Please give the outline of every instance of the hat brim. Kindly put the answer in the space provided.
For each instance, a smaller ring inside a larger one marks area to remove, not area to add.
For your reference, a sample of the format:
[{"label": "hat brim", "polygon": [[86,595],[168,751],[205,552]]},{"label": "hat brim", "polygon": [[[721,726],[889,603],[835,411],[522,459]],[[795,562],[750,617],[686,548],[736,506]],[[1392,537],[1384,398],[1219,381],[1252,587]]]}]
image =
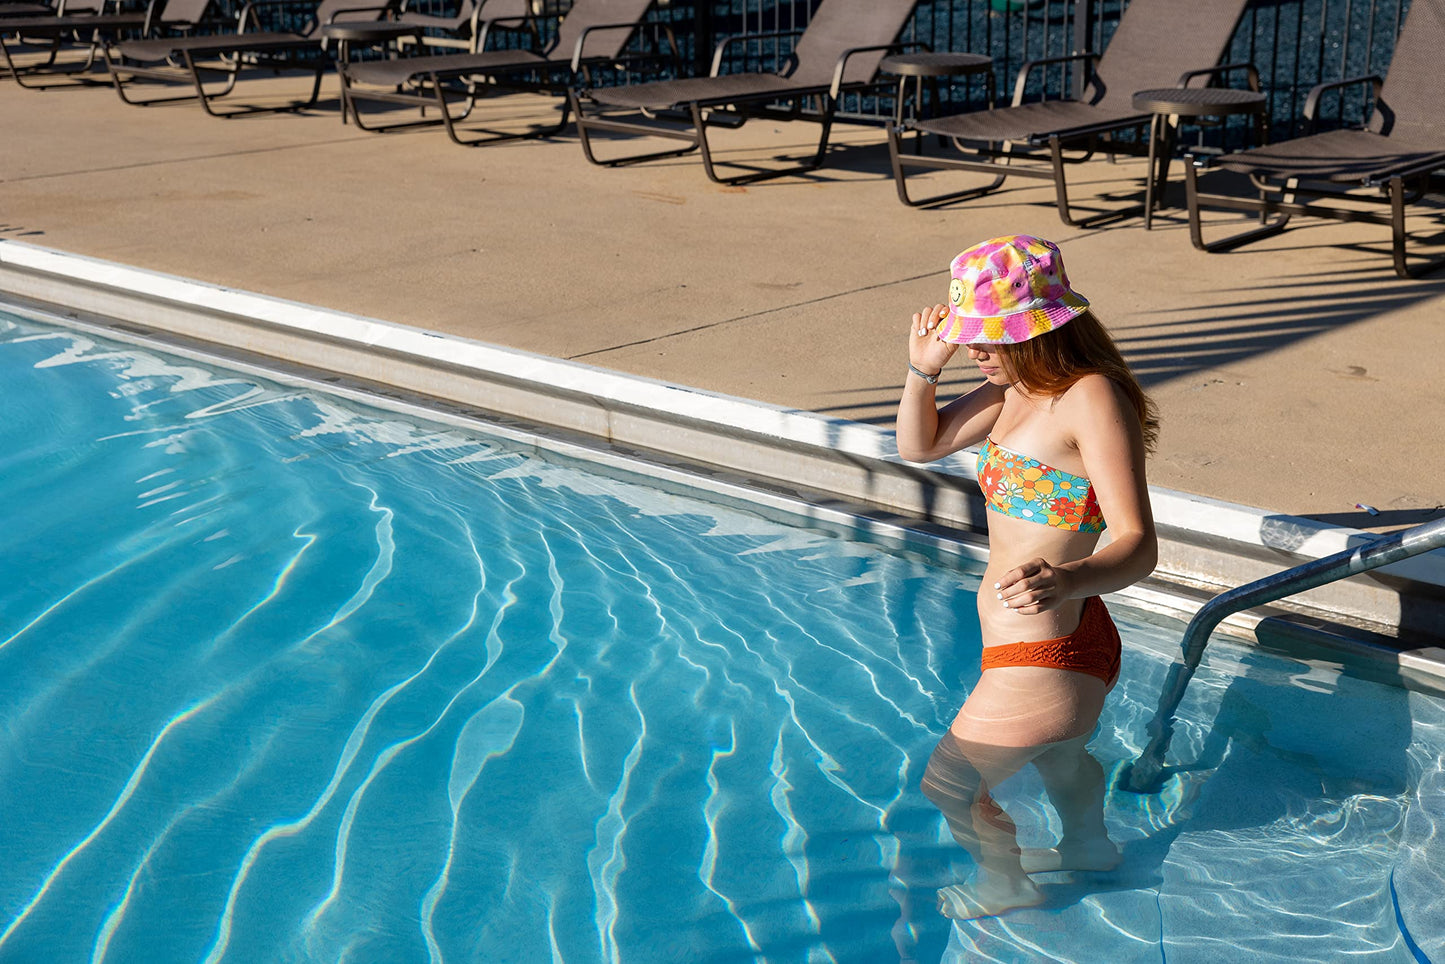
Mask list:
[{"label": "hat brim", "polygon": [[942,341],[959,344],[1016,344],[1061,327],[1088,309],[1089,301],[1071,292],[1067,292],[1058,298],[1043,305],[1005,315],[984,317],[968,316],[958,313],[955,307],[951,307],[940,326],[937,337]]}]

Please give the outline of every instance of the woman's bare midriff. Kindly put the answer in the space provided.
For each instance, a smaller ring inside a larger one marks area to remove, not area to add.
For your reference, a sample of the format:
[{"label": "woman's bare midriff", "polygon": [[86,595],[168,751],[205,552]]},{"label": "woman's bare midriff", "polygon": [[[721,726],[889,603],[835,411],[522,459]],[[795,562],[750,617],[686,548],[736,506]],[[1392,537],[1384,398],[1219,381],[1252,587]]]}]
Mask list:
[{"label": "woman's bare midriff", "polygon": [[1092,554],[1100,538],[1099,533],[1083,533],[1055,528],[1035,522],[1010,517],[990,510],[988,514],[990,555],[978,595],[978,605],[983,645],[987,646],[1057,638],[1072,633],[1078,624],[1084,601],[1080,598],[1065,600],[1061,606],[1033,615],[1027,615],[1005,608],[993,587],[1006,572],[1030,560],[1041,558],[1054,566],[1083,559]]},{"label": "woman's bare midriff", "polygon": [[[1100,679],[1083,673],[1040,667],[998,667],[985,672],[950,729],[958,739],[997,746],[1030,746],[1070,739],[1088,733],[1096,723],[1108,689]],[[1068,599],[1060,606],[1031,616],[1004,608],[993,586],[1006,572],[1031,559],[1042,558],[1052,565],[1084,559],[1093,552],[1100,535],[1064,530],[988,512],[991,551],[977,600],[984,647],[1050,639],[1070,635],[1078,627],[1084,599]]]}]

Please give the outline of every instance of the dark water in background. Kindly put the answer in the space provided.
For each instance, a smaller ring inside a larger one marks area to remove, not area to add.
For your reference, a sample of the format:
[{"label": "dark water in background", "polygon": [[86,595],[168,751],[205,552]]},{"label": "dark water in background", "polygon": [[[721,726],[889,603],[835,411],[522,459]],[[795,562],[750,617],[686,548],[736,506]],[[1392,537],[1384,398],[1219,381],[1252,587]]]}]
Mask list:
[{"label": "dark water in background", "polygon": [[[1241,23],[1227,61],[1253,63],[1259,69],[1262,87],[1271,94],[1272,137],[1281,138],[1301,133],[1304,102],[1314,84],[1373,73],[1385,73],[1409,0],[1254,0]],[[1083,47],[1104,50],[1130,0],[922,0],[900,40],[934,49],[986,53],[993,57],[999,100],[1008,103],[1019,68],[1026,61],[1063,55]],[[823,0],[657,0],[651,19],[667,24],[678,41],[683,73],[707,74],[716,45],[722,38],[802,30]],[[771,39],[729,47],[725,70],[776,69],[791,48],[791,38]],[[1322,101],[1323,127],[1361,123],[1369,106],[1369,85],[1360,85]],[[942,106],[950,110],[976,109],[986,102],[986,86],[978,79],[942,85]],[[894,114],[891,97],[846,96],[841,112],[856,119],[883,120]],[[1067,67],[1031,75],[1026,97],[1056,96],[1072,87]],[[552,38],[557,17],[569,10],[575,0],[535,0],[543,43]],[[1244,118],[1234,118],[1229,127],[1203,130],[1205,141],[1235,147],[1245,134]],[[409,0],[408,7],[419,11],[452,12],[459,0]],[[1073,19],[1080,8],[1093,15],[1087,44],[1078,43]],[[593,78],[605,84],[642,78],[620,72],[615,76]],[[1186,126],[1186,143],[1202,132]],[[1238,74],[1227,82],[1243,84]],[[241,0],[220,0],[238,6]]]},{"label": "dark water in background", "polygon": [[[1264,89],[1271,94],[1272,137],[1299,133],[1305,98],[1316,83],[1386,71],[1409,0],[1254,0],[1242,21],[1226,61],[1255,63]],[[922,0],[901,40],[939,50],[973,51],[993,56],[999,100],[1009,101],[1019,68],[1026,61],[1063,55],[1080,48],[1074,25],[1076,10],[1087,6],[1093,17],[1087,47],[1104,50],[1130,0]],[[728,2],[695,5],[674,0],[658,10],[672,24],[689,55],[709,59],[716,39],[729,35],[800,29],[822,0],[732,0]],[[1324,125],[1362,122],[1367,108],[1367,84],[1323,100]],[[946,107],[958,110],[981,107],[985,99],[985,84],[975,79],[945,86],[940,93]],[[1026,97],[1034,99],[1072,89],[1065,67],[1031,75]],[[851,97],[842,105],[847,115],[882,118],[893,114],[891,99]],[[1206,131],[1206,139],[1218,140],[1236,129]],[[1230,84],[1243,84],[1242,74],[1229,79]],[[739,46],[739,58],[748,54]]]},{"label": "dark water in background", "polygon": [[[1317,83],[1386,72],[1399,30],[1409,6],[1409,0],[1321,0],[1317,2],[1257,2],[1245,17],[1231,53],[1234,61],[1252,60],[1260,69],[1263,88],[1270,92],[1275,135],[1284,136],[1300,132],[1297,126],[1309,89]],[[1369,86],[1363,84],[1322,99],[1320,116],[1325,126],[1363,122],[1369,105]]]},{"label": "dark water in background", "polygon": [[[1271,94],[1272,136],[1281,137],[1300,132],[1303,105],[1311,87],[1319,83],[1386,71],[1401,22],[1409,7],[1409,0],[1255,0],[1244,16],[1226,61],[1253,63],[1259,70],[1262,88]],[[1076,3],[1059,0],[958,0],[921,4],[912,29],[903,39],[922,42],[937,50],[973,50],[994,56],[1000,100],[1010,97],[1018,70],[1025,61],[1066,54],[1078,48],[1074,22]],[[1320,106],[1326,126],[1364,121],[1369,85],[1360,85],[1341,94],[1327,95]],[[1094,0],[1090,48],[1104,50],[1128,3],[1124,0]],[[967,90],[956,88],[949,92],[949,101],[959,107],[978,106],[983,95],[982,84]],[[1069,89],[1069,79],[1057,68],[1045,78],[1050,97]],[[1033,78],[1026,95],[1037,98],[1046,92],[1042,77]],[[1228,83],[1243,84],[1243,75],[1235,75]]]}]

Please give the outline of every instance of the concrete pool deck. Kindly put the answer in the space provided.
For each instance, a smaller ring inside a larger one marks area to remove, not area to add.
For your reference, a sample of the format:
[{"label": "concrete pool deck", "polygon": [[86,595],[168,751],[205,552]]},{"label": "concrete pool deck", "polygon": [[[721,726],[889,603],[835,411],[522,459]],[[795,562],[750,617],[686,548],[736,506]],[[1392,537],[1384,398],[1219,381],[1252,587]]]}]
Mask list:
[{"label": "concrete pool deck", "polygon": [[[1146,234],[1137,218],[1094,231],[1063,228],[1053,209],[1051,188],[1031,183],[937,212],[907,209],[896,199],[879,130],[843,126],[828,167],[812,175],[729,189],[707,182],[695,157],[611,170],[587,165],[573,136],[465,151],[434,129],[378,137],[340,125],[333,101],[312,112],[219,121],[190,104],[144,109],[126,107],[106,88],[28,91],[0,82],[0,238],[721,394],[829,417],[833,424],[888,429],[904,363],[901,331],[909,313],[944,296],[947,260],[968,243],[1003,232],[1035,232],[1061,243],[1075,284],[1092,299],[1163,411],[1164,433],[1149,472],[1152,485],[1182,495],[1258,508],[1262,517],[1300,517],[1340,531],[1397,527],[1439,517],[1445,461],[1437,420],[1445,395],[1438,375],[1445,278],[1399,282],[1390,270],[1384,228],[1311,222],[1241,252],[1211,256],[1192,250],[1181,211],[1165,210]],[[755,122],[721,141],[729,157],[764,162],[805,143],[804,126]],[[1141,164],[1093,162],[1072,171],[1076,201],[1129,199],[1138,192]],[[539,98],[499,98],[487,116],[525,122],[549,109]],[[951,392],[973,384],[961,363],[946,382]],[[251,87],[296,86],[285,77]]]}]

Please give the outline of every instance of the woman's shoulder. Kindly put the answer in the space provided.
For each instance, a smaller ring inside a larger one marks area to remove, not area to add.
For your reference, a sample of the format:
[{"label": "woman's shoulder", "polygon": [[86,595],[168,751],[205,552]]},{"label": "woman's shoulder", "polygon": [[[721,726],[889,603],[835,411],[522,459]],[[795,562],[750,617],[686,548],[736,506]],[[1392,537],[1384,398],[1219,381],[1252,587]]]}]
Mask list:
[{"label": "woman's shoulder", "polygon": [[1100,409],[1121,408],[1128,409],[1132,407],[1125,389],[1115,381],[1103,373],[1089,373],[1082,376],[1065,390],[1058,398],[1056,405],[1088,411],[1096,411]]},{"label": "woman's shoulder", "polygon": [[1074,435],[1120,427],[1126,428],[1138,423],[1132,404],[1124,388],[1104,374],[1091,373],[1083,376],[1058,397],[1055,412],[1071,428]]}]

